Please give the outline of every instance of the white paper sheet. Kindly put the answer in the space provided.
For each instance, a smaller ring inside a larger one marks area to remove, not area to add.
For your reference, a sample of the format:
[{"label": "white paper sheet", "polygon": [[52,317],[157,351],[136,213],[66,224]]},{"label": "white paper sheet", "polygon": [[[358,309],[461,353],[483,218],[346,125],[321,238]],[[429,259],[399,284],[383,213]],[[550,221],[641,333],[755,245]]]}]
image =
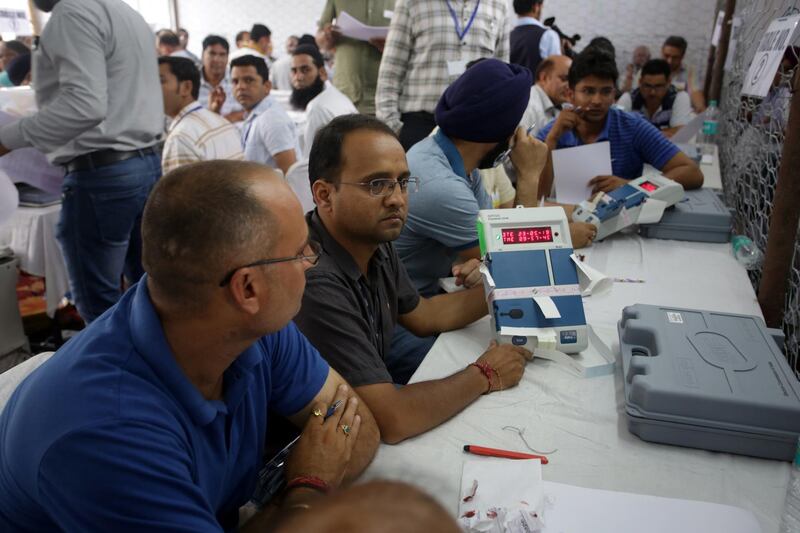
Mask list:
[{"label": "white paper sheet", "polygon": [[[13,183],[26,183],[50,193],[60,193],[65,170],[49,163],[45,155],[35,148],[20,148],[0,157],[0,170],[9,176]],[[0,127],[20,119],[11,114],[0,111]]]},{"label": "white paper sheet", "polygon": [[364,41],[368,41],[373,38],[378,39],[384,39],[388,36],[389,26],[382,27],[369,26],[356,19],[344,10],[337,18],[336,23],[343,36]]},{"label": "white paper sheet", "polygon": [[640,533],[644,531],[651,533],[761,533],[762,529],[752,513],[740,508],[703,502],[665,498],[645,495],[582,488],[553,482],[543,482],[544,492],[544,533]]},{"label": "white paper sheet", "polygon": [[[542,468],[539,459],[525,460],[515,460],[486,457],[465,460],[463,465],[459,509],[460,522],[466,531],[498,531],[489,525],[493,522],[486,515],[495,510],[521,510],[539,513],[542,505]],[[526,528],[505,527],[498,530],[508,532],[525,531]],[[463,500],[471,495],[468,502]]]},{"label": "white paper sheet", "polygon": [[555,181],[556,198],[559,203],[577,204],[589,198],[591,193],[591,188],[587,186],[589,181],[596,176],[607,175],[613,175],[609,142],[600,142],[576,147],[556,150],[552,152]]},{"label": "white paper sheet", "polygon": [[705,118],[705,113],[701,113],[694,117],[689,123],[684,126],[672,137],[671,141],[675,144],[689,143],[700,131],[702,129]]}]

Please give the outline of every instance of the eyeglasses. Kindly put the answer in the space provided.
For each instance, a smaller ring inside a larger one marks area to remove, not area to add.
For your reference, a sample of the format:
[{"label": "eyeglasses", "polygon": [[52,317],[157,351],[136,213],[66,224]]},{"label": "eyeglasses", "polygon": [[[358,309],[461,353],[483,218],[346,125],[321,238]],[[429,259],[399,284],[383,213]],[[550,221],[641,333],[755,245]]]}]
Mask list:
[{"label": "eyeglasses", "polygon": [[665,90],[669,87],[668,86],[667,84],[640,84],[640,87],[642,91],[660,91]]},{"label": "eyeglasses", "polygon": [[[219,286],[223,287],[229,284],[234,275],[239,269],[293,261],[306,261],[314,267],[318,262],[320,257],[320,253],[322,249],[320,244],[315,241],[309,240],[303,252],[293,257],[289,257],[261,260],[237,267],[228,272],[224,278],[220,281]],[[310,250],[312,254],[305,254],[306,250]]]},{"label": "eyeglasses", "polygon": [[394,192],[396,187],[399,185],[401,193],[411,192],[416,193],[419,189],[419,179],[415,177],[409,177],[396,180],[387,178],[375,179],[365,183],[340,182],[341,184],[368,188],[371,195],[377,197],[382,197],[391,196]]},{"label": "eyeglasses", "polygon": [[584,87],[577,91],[586,97],[593,97],[599,93],[601,97],[606,98],[613,97],[616,93],[615,87],[603,87],[599,89],[592,87]]}]

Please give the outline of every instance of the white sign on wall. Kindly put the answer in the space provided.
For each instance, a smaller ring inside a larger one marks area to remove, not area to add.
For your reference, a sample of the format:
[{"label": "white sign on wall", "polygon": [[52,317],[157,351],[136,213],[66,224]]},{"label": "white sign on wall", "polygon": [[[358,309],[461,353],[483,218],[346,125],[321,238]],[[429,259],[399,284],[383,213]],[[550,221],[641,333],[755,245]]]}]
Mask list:
[{"label": "white sign on wall", "polygon": [[13,9],[0,8],[0,33],[13,33],[19,35],[31,35],[31,28],[26,11]]},{"label": "white sign on wall", "polygon": [[742,87],[742,94],[752,96],[763,97],[767,95],[785,52],[793,37],[797,26],[800,21],[800,15],[775,19],[770,25],[760,42]]}]

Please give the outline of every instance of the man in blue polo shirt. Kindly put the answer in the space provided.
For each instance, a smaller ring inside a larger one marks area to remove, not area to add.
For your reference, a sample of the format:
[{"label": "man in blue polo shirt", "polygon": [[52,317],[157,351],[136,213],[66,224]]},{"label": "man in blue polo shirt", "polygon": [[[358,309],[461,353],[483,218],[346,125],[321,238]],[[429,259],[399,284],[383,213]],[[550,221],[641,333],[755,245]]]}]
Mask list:
[{"label": "man in blue polo shirt", "polygon": [[[185,166],[163,177],[152,191],[142,221],[146,276],[113,306],[19,385],[0,417],[0,531],[228,531],[237,529],[239,509],[253,494],[267,436],[268,409],[305,427],[286,464],[287,487],[283,506],[308,508],[308,498],[360,473],[373,457],[379,436],[372,416],[338,374],[332,370],[290,321],[300,308],[306,272],[317,260],[318,246],[309,240],[300,205],[283,179],[269,169],[251,162],[217,161]],[[337,399],[343,402],[328,419],[323,415]]]},{"label": "man in blue polo shirt", "polygon": [[595,176],[589,183],[594,193],[611,191],[642,175],[644,163],[650,164],[667,177],[678,182],[686,189],[694,189],[703,186],[703,176],[698,166],[667,139],[650,123],[638,116],[613,108],[616,92],[618,73],[614,59],[604,52],[595,48],[589,48],[575,58],[569,72],[569,80],[572,109],[564,109],[557,118],[540,131],[537,137],[545,141],[551,150],[605,141],[610,141],[613,176]]}]

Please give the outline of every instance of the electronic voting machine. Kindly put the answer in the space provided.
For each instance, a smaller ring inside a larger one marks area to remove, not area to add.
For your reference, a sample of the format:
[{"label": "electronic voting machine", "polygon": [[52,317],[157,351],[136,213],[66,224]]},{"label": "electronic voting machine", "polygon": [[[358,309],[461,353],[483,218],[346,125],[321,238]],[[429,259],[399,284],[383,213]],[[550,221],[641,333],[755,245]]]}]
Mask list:
[{"label": "electronic voting machine", "polygon": [[591,200],[585,201],[578,205],[573,213],[573,220],[592,224],[598,228],[596,240],[601,240],[627,227],[641,223],[654,223],[659,221],[665,209],[681,201],[684,196],[683,187],[675,181],[660,175],[651,175],[632,180],[627,184],[609,193],[599,193]]},{"label": "electronic voting machine", "polygon": [[484,263],[481,267],[493,330],[498,342],[574,354],[588,348],[587,327],[567,218],[562,207],[481,210],[478,219],[478,234]]}]

